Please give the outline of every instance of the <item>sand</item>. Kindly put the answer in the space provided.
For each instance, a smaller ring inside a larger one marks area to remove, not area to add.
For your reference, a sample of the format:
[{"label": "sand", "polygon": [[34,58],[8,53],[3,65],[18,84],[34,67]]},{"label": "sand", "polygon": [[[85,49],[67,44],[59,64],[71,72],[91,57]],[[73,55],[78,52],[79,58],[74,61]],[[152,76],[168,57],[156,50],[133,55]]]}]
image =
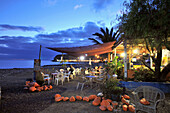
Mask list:
[{"label": "sand", "polygon": [[[23,89],[25,84],[26,79],[31,78],[33,78],[33,69],[29,68],[31,69],[0,69],[0,84],[2,92],[1,103],[0,109],[2,113],[106,113],[104,112],[108,113],[111,111],[101,111],[98,106],[94,106],[92,105],[92,101],[90,102],[80,101],[72,102],[66,101],[68,102],[55,102],[54,97],[54,95],[58,93],[62,95],[62,96],[66,96],[69,97],[79,95],[84,96],[88,96],[92,94],[96,94],[100,92],[101,91],[95,88],[91,89],[91,88],[87,86],[82,90],[84,91],[76,90],[76,87],[79,80],[79,76],[69,82],[64,82],[64,85],[59,84],[58,86],[54,85],[53,84],[53,89],[49,91],[34,92],[30,92],[28,91]],[[170,97],[169,94],[166,94],[166,106],[165,113],[166,113],[166,109],[170,108],[170,100],[169,102]],[[130,113],[129,111],[127,112],[122,111],[122,113]],[[164,111],[160,112],[164,113]]]}]

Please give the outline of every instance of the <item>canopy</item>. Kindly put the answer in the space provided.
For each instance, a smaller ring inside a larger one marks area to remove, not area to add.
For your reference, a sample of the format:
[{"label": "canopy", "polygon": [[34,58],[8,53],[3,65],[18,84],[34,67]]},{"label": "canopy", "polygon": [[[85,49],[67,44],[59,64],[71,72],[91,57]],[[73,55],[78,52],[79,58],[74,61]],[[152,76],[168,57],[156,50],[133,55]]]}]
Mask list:
[{"label": "canopy", "polygon": [[68,55],[75,56],[79,56],[83,55],[88,56],[92,56],[102,54],[107,53],[112,51],[112,48],[114,44],[116,41],[112,41],[114,42],[111,42],[100,44],[86,46],[74,47],[57,48],[47,47],[49,49],[60,52],[70,54]]}]

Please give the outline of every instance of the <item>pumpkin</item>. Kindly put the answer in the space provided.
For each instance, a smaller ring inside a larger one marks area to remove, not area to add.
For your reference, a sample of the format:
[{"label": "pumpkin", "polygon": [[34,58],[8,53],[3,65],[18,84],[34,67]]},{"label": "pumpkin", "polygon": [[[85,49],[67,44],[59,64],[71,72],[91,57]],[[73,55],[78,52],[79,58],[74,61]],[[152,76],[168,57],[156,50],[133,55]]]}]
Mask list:
[{"label": "pumpkin", "polygon": [[55,98],[60,97],[62,96],[60,94],[56,94],[55,97]]},{"label": "pumpkin", "polygon": [[135,112],[135,107],[133,105],[129,105],[129,107],[128,105],[129,111],[134,112]]},{"label": "pumpkin", "polygon": [[100,104],[101,100],[101,98],[100,97],[96,97],[92,103],[94,106],[98,106]]},{"label": "pumpkin", "polygon": [[64,97],[63,101],[65,101],[69,100],[69,97]]},{"label": "pumpkin", "polygon": [[30,82],[31,81],[26,81],[26,85],[28,85]]},{"label": "pumpkin", "polygon": [[107,106],[111,104],[106,100],[101,100],[103,101],[99,104],[102,106],[108,107]]},{"label": "pumpkin", "polygon": [[93,100],[98,96],[94,95],[90,95],[89,98],[89,100]]},{"label": "pumpkin", "polygon": [[54,99],[56,100],[54,101],[58,102],[62,100],[64,98],[60,97],[58,97]]},{"label": "pumpkin", "polygon": [[45,91],[49,89],[48,88],[45,84],[44,89]]},{"label": "pumpkin", "polygon": [[103,111],[107,110],[106,109],[106,108],[107,107],[103,106],[98,107]]},{"label": "pumpkin", "polygon": [[123,105],[122,107],[124,111],[127,111],[127,105]]},{"label": "pumpkin", "polygon": [[87,97],[83,97],[83,101],[85,101],[89,102],[89,98]]},{"label": "pumpkin", "polygon": [[40,87],[40,85],[36,82],[34,82],[34,87]]},{"label": "pumpkin", "polygon": [[151,104],[144,98],[143,97],[140,101],[141,104],[147,105]]},{"label": "pumpkin", "polygon": [[112,103],[112,100],[111,99],[107,99],[108,102]]},{"label": "pumpkin", "polygon": [[123,97],[126,99],[130,99],[130,97],[129,96],[125,94]]},{"label": "pumpkin", "polygon": [[33,92],[34,91],[37,89],[33,86],[34,87],[30,87],[29,90]]},{"label": "pumpkin", "polygon": [[78,100],[82,100],[82,97],[77,95],[76,98]]},{"label": "pumpkin", "polygon": [[102,100],[105,100],[105,97],[102,97]]},{"label": "pumpkin", "polygon": [[51,86],[50,84],[49,89],[52,89],[52,85]]},{"label": "pumpkin", "polygon": [[75,97],[73,96],[71,96],[69,100],[71,101],[69,102],[74,102],[75,101]]},{"label": "pumpkin", "polygon": [[41,91],[41,87],[37,87],[36,90],[37,91]]},{"label": "pumpkin", "polygon": [[116,102],[112,102],[112,106],[115,110],[115,107],[119,104]]},{"label": "pumpkin", "polygon": [[113,107],[110,105],[108,105],[107,108],[109,111],[113,111]]},{"label": "pumpkin", "polygon": [[129,102],[131,101],[124,99],[126,98],[122,98],[121,101],[127,105],[129,105]]}]

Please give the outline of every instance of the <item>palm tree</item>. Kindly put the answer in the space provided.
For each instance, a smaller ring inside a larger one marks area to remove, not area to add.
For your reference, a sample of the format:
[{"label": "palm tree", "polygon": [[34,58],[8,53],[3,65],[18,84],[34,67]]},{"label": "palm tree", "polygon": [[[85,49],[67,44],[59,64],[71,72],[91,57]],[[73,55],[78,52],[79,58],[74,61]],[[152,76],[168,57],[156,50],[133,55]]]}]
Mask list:
[{"label": "palm tree", "polygon": [[[113,26],[110,31],[109,33],[109,30],[106,26],[106,31],[102,28],[100,28],[100,30],[103,34],[98,33],[94,33],[93,35],[98,37],[96,38],[100,40],[104,43],[109,42],[116,41],[113,46],[115,46],[121,42],[122,40],[122,38],[119,38],[120,32],[118,29],[117,31],[113,33]],[[89,38],[87,39],[91,40],[96,44],[101,44],[99,41],[93,38]],[[110,57],[110,53],[108,53],[108,57]]]}]

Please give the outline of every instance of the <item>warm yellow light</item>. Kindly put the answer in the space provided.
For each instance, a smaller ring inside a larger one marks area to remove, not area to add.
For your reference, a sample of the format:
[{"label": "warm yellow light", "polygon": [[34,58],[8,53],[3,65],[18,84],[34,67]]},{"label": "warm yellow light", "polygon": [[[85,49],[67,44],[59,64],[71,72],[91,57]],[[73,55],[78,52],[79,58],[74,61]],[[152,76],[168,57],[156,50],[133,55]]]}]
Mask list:
[{"label": "warm yellow light", "polygon": [[123,57],[125,56],[125,53],[121,53],[120,56]]},{"label": "warm yellow light", "polygon": [[138,53],[138,49],[134,49],[136,50],[133,50],[133,53],[137,54]]}]

